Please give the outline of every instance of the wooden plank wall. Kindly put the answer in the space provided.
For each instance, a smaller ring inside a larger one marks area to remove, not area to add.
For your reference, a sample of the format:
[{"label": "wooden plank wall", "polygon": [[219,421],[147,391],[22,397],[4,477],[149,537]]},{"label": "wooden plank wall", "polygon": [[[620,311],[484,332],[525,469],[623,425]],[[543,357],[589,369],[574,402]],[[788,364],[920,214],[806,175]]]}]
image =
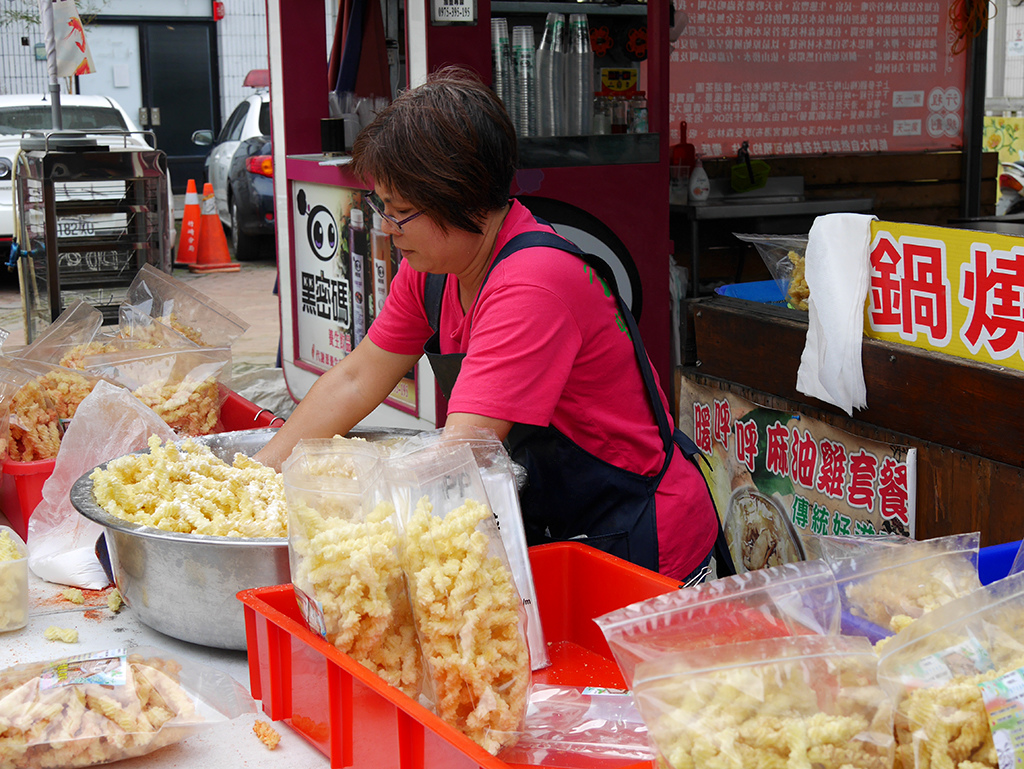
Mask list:
[{"label": "wooden plank wall", "polygon": [[[938,152],[778,157],[765,158],[774,176],[803,176],[805,184],[805,195],[808,200],[871,197],[875,199],[875,215],[884,220],[945,226],[949,220],[961,218],[960,203],[962,195],[963,155],[961,151]],[[985,152],[982,164],[981,215],[995,214],[998,153]],[[708,159],[704,164],[709,176],[727,178],[736,159]]]}]

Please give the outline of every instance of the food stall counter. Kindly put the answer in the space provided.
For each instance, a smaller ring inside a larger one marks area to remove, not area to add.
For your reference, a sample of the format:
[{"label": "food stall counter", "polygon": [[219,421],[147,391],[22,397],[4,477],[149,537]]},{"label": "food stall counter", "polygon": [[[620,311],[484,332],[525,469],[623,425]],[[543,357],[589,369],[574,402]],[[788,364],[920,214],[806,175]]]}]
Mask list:
[{"label": "food stall counter", "polygon": [[[62,596],[65,586],[45,582],[29,573],[29,616],[27,625],[19,630],[0,634],[0,656],[4,668],[25,663],[46,661],[111,649],[141,646],[155,647],[183,663],[199,663],[228,674],[249,692],[247,652],[212,648],[180,641],[153,630],[141,623],[127,605],[114,614],[106,604],[113,587],[100,591],[82,590],[86,602],[78,606]],[[325,758],[300,735],[283,724],[273,724],[260,712],[258,702],[252,713],[242,715],[228,722],[210,726],[180,741],[149,754],[116,762],[122,768],[166,769],[201,766],[291,769],[307,769],[328,764]],[[280,743],[272,750],[262,743],[252,729],[257,720],[273,727],[280,735]],[[77,644],[45,640],[44,631],[51,626],[79,631]]]}]

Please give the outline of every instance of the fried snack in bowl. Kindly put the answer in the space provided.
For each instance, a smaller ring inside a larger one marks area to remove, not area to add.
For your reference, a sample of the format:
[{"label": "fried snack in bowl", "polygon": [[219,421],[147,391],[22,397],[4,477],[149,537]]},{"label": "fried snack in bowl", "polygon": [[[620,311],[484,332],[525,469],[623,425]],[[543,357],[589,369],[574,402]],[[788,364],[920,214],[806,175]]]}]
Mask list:
[{"label": "fried snack in bowl", "polygon": [[280,474],[244,455],[238,454],[230,465],[216,456],[208,446],[187,438],[181,444],[163,443],[156,435],[149,438],[149,452],[129,455],[115,459],[96,469],[90,475],[96,502],[109,513],[126,521],[168,531],[230,537],[283,537],[287,535],[287,516]]},{"label": "fried snack in bowl", "polygon": [[[155,456],[147,452],[129,455],[118,473],[124,476],[100,481],[99,497],[109,497],[116,511],[140,515],[137,523],[109,512],[99,503],[92,474],[108,470],[110,462],[84,474],[71,486],[70,501],[83,516],[103,526],[113,577],[125,603],[142,623],[174,638],[211,647],[245,650],[244,605],[235,597],[240,590],[290,582],[287,538],[287,514],[278,473],[250,459],[276,431],[270,427],[189,439],[157,448]],[[214,452],[192,452],[183,447],[190,442]]]}]

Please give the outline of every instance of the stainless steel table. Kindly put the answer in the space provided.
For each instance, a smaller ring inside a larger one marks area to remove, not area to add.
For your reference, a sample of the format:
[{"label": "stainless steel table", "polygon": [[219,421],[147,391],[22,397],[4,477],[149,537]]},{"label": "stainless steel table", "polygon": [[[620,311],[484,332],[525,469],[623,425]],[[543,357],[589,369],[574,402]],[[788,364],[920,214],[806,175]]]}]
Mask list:
[{"label": "stainless steel table", "polygon": [[873,198],[851,198],[827,200],[806,200],[799,196],[750,197],[746,194],[732,197],[724,196],[701,202],[680,202],[678,197],[670,195],[670,214],[683,215],[688,222],[691,253],[691,268],[690,283],[692,296],[698,297],[700,256],[699,226],[702,221],[733,219],[760,219],[799,216],[815,216],[824,214],[845,212],[868,213],[872,211],[874,203]]}]

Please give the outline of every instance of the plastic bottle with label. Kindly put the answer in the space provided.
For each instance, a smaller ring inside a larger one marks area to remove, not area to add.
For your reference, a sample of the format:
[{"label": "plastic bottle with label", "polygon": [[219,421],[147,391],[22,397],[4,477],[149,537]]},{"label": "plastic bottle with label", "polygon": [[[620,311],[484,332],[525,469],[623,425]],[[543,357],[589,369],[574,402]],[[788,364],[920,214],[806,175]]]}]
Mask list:
[{"label": "plastic bottle with label", "polygon": [[350,302],[352,310],[352,345],[354,349],[366,334],[366,302],[365,267],[368,248],[368,235],[364,225],[364,215],[361,209],[353,207],[350,212],[349,229],[350,255],[350,279],[351,291]]},{"label": "plastic bottle with label", "polygon": [[706,201],[710,194],[710,183],[709,178],[706,172],[703,168],[699,155],[695,160],[695,167],[690,171],[689,186],[689,200],[699,202]]},{"label": "plastic bottle with label", "polygon": [[391,279],[391,240],[389,235],[383,231],[382,217],[374,212],[373,219],[373,224],[370,235],[373,286],[371,295],[373,299],[373,317],[378,316],[383,307],[389,290]]}]

